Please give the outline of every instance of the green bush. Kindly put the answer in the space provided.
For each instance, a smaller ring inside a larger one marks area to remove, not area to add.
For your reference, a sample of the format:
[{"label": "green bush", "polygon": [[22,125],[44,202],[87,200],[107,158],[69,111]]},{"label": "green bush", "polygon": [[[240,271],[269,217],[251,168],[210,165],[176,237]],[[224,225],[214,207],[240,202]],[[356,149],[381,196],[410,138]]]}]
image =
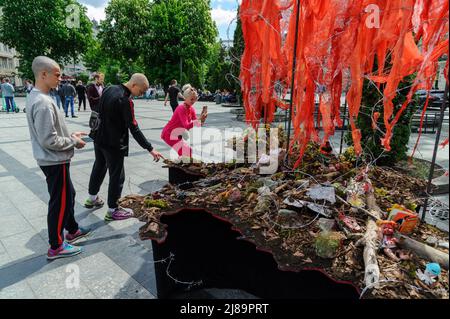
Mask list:
[{"label": "green bush", "polygon": [[[408,144],[411,132],[411,120],[418,107],[418,100],[414,98],[399,119],[393,130],[393,134],[390,145],[392,150],[387,152],[381,144],[381,138],[383,138],[386,130],[384,123],[384,116],[383,97],[381,93],[385,87],[381,86],[379,90],[374,84],[366,80],[363,89],[363,94],[360,111],[356,124],[361,131],[362,138],[361,143],[364,154],[368,160],[372,160],[377,159],[376,164],[381,165],[391,166],[400,161],[407,159]],[[393,100],[394,110],[394,114],[390,120],[392,120],[404,102],[412,84],[413,80],[413,76],[409,76],[402,81],[397,89],[397,94]],[[380,116],[377,122],[378,129],[372,129],[372,116],[375,112],[379,112]],[[351,136],[351,131],[346,136],[346,142],[350,145],[354,145]]]}]

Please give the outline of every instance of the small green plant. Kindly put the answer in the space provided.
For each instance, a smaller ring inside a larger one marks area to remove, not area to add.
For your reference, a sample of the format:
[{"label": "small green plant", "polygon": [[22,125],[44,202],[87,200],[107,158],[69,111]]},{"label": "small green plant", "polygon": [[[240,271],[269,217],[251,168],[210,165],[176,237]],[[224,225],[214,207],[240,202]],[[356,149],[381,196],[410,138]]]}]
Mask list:
[{"label": "small green plant", "polygon": [[149,199],[145,199],[144,203],[145,207],[149,208],[154,207],[160,208],[163,209],[168,208],[169,206],[167,202],[161,199],[155,199],[157,200]]},{"label": "small green plant", "polygon": [[346,161],[352,163],[356,162],[356,158],[357,159],[355,150],[353,146],[349,146],[341,156],[340,154],[340,158],[342,161]]}]

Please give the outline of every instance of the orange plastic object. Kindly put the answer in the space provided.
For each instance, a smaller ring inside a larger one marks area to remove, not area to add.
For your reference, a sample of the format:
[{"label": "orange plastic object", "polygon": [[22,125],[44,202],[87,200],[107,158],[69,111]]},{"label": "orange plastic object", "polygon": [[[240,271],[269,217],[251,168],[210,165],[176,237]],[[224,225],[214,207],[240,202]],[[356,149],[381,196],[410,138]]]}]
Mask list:
[{"label": "orange plastic object", "polygon": [[404,234],[410,234],[414,230],[418,223],[419,218],[417,214],[401,205],[395,204],[389,210],[389,214],[388,218],[389,220],[397,223],[398,231]]},{"label": "orange plastic object", "polygon": [[[281,101],[280,95],[286,94],[294,80],[294,86],[291,95],[293,103],[292,121],[294,140],[300,147],[298,165],[309,141],[326,142],[335,132],[335,127],[342,125],[340,110],[342,93],[346,95],[349,113],[349,121],[356,153],[362,153],[361,134],[356,121],[360,112],[364,80],[368,79],[383,92],[383,120],[386,130],[381,144],[389,152],[393,129],[401,115],[408,107],[417,89],[431,89],[437,72],[439,58],[448,53],[449,9],[449,0],[338,0],[318,0],[300,1],[299,8],[296,0],[243,0],[240,11],[245,48],[241,61],[241,72],[240,76],[247,122],[255,127],[261,122],[272,123],[277,108],[286,109],[288,104]],[[403,79],[415,73],[415,80],[408,93],[407,99],[398,112],[394,112],[393,100]],[[296,68],[293,74],[294,44],[297,39]],[[296,29],[296,17],[298,11],[299,15],[298,29]]]}]

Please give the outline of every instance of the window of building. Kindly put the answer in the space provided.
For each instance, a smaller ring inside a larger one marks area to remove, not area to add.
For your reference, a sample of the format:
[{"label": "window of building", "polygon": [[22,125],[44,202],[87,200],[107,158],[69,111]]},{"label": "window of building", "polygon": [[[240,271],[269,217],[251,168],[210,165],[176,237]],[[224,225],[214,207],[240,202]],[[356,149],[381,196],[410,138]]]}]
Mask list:
[{"label": "window of building", "polygon": [[0,58],[0,68],[5,69],[7,68],[6,62],[6,58]]}]

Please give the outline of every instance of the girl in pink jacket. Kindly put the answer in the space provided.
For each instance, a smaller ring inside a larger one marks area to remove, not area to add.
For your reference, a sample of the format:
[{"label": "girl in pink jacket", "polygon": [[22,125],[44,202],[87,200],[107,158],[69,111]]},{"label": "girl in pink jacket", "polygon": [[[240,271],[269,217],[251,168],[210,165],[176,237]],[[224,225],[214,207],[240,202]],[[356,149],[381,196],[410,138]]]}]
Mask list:
[{"label": "girl in pink jacket", "polygon": [[192,150],[188,144],[182,139],[182,135],[187,131],[191,129],[195,126],[202,126],[207,117],[207,112],[205,108],[200,115],[200,120],[197,119],[196,111],[193,105],[198,100],[198,95],[196,90],[187,83],[183,88],[183,94],[185,101],[175,109],[173,116],[164,128],[161,134],[161,138],[177,152],[179,156],[192,157]]}]

